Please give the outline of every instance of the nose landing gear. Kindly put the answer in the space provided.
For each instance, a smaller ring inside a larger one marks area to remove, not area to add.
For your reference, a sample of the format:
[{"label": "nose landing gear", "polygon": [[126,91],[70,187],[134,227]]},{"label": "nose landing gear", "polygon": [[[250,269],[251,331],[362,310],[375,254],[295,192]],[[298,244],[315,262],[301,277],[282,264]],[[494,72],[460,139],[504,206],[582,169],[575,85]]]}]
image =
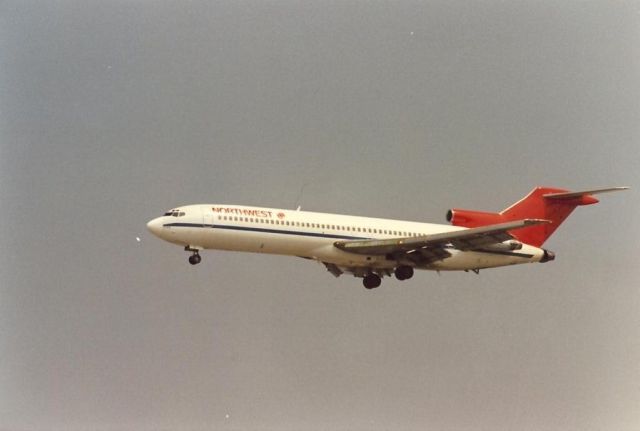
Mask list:
[{"label": "nose landing gear", "polygon": [[201,262],[201,257],[199,253],[200,248],[195,248],[191,246],[185,246],[185,251],[189,251],[193,254],[189,256],[188,260],[191,265],[195,265]]}]

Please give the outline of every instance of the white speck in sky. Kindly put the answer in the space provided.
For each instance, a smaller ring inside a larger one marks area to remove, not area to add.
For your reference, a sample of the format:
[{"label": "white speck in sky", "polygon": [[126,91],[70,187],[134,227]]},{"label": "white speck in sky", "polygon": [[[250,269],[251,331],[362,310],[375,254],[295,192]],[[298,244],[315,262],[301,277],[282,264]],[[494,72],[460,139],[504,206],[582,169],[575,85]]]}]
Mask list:
[{"label": "white speck in sky", "polygon": [[141,242],[141,241],[140,237],[136,236],[136,240],[137,242]]}]

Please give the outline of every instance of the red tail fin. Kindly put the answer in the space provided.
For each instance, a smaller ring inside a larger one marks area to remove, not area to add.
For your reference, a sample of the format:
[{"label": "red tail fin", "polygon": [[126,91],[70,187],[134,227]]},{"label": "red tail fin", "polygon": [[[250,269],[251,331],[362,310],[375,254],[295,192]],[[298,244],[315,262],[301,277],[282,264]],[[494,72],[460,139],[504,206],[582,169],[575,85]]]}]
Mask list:
[{"label": "red tail fin", "polygon": [[543,187],[537,187],[521,200],[499,213],[492,213],[455,209],[448,211],[447,220],[451,221],[453,225],[471,228],[510,221],[526,219],[549,219],[552,223],[520,229],[510,232],[515,238],[524,243],[539,247],[546,241],[577,206],[594,204],[599,201],[591,194],[627,189],[623,187],[577,192],[569,192],[562,189]]}]

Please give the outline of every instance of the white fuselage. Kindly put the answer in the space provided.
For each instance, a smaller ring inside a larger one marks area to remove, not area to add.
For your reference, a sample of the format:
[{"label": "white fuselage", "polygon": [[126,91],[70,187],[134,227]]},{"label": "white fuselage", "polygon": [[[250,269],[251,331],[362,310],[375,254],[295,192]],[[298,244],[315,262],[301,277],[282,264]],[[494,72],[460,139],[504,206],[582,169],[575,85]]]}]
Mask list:
[{"label": "white fuselage", "polygon": [[[359,268],[382,269],[392,269],[398,265],[396,261],[380,255],[369,256],[342,251],[334,246],[335,241],[372,239],[406,238],[462,230],[466,229],[454,226],[303,211],[232,205],[202,204],[181,207],[151,221],[147,225],[152,233],[165,240],[193,250],[213,249],[286,255],[308,258],[335,265],[345,270],[353,272]],[[462,251],[450,248],[451,256],[417,268],[439,270],[471,270],[540,261],[545,253],[542,249],[525,244],[517,251],[498,250],[476,251]]]}]

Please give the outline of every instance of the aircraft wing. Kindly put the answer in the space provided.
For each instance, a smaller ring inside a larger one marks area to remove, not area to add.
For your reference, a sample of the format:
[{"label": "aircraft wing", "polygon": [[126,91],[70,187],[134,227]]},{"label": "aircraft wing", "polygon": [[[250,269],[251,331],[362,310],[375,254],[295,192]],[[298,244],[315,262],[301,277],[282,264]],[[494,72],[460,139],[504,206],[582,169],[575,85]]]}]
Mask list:
[{"label": "aircraft wing", "polygon": [[478,249],[509,240],[514,239],[508,231],[541,224],[550,223],[550,221],[541,219],[524,219],[520,220],[474,228],[421,236],[402,238],[341,241],[334,242],[334,246],[344,251],[357,254],[376,255],[390,255],[413,257],[417,258],[423,263],[443,259],[450,256],[450,252],[444,247],[449,244],[459,250],[471,250]]}]

